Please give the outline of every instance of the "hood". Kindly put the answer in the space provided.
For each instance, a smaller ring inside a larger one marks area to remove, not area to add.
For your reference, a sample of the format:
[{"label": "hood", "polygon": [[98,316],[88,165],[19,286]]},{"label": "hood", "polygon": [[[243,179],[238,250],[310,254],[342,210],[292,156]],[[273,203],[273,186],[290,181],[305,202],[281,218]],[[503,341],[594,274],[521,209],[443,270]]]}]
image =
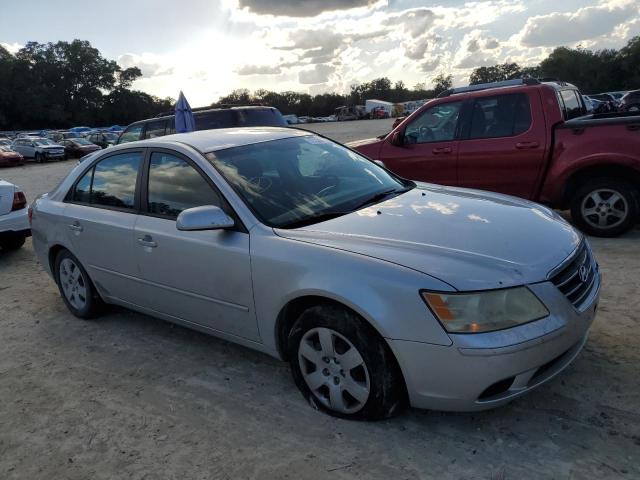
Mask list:
[{"label": "hood", "polygon": [[576,249],[582,238],[578,232],[550,209],[515,197],[481,191],[424,184],[418,184],[417,188],[378,204],[331,220],[297,229],[275,229],[276,234],[287,238],[344,250],[380,259],[407,267],[437,278],[460,290],[476,290],[514,286],[546,280],[548,273],[565,259]]}]

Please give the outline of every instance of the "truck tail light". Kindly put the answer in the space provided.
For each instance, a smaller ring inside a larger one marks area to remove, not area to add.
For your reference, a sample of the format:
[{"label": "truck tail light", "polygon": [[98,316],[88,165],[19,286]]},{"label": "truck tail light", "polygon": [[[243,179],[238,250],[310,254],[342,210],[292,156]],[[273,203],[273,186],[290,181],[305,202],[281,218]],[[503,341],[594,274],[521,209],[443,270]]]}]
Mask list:
[{"label": "truck tail light", "polygon": [[28,220],[30,225],[32,225],[33,213],[33,209],[31,205],[29,205],[28,210]]},{"label": "truck tail light", "polygon": [[18,191],[14,193],[12,208],[12,211],[15,211],[23,209],[27,205],[27,201],[25,196],[23,192],[19,191]]}]

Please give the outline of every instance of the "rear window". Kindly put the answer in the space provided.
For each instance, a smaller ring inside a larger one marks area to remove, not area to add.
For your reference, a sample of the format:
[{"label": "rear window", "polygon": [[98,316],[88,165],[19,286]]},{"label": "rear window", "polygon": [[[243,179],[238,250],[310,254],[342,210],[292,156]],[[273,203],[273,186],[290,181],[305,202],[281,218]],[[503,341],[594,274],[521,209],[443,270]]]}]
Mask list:
[{"label": "rear window", "polygon": [[569,120],[586,114],[586,110],[576,90],[567,89],[559,91],[559,96],[564,115],[565,120]]},{"label": "rear window", "polygon": [[121,135],[117,143],[120,144],[140,140],[141,134],[142,134],[143,124],[136,124],[138,125],[133,125],[127,128]]},{"label": "rear window", "polygon": [[279,110],[272,108],[261,108],[257,109],[237,109],[236,111],[238,115],[238,126],[288,126],[287,122],[279,111]]}]

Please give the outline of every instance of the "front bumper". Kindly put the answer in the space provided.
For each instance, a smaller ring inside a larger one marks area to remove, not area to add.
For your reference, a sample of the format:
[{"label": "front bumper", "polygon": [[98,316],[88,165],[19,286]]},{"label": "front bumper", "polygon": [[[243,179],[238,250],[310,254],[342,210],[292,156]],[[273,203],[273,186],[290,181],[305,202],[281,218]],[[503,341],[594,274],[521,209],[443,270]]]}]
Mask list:
[{"label": "front bumper", "polygon": [[589,328],[595,316],[600,292],[600,275],[598,271],[596,281],[581,311],[576,310],[563,294],[549,281],[528,286],[544,302],[551,314],[543,319],[513,328],[480,334],[451,334],[452,346],[444,346],[400,340],[387,340],[397,358],[405,379],[411,405],[418,408],[458,411],[477,411],[500,406],[548,381],[567,367],[577,356],[586,342]]}]

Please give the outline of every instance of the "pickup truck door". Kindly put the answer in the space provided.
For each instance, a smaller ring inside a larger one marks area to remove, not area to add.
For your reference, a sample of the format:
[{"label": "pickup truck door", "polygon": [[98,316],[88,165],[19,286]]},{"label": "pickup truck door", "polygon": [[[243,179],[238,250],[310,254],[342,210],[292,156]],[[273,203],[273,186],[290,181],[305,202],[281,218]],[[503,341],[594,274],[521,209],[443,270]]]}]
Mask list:
[{"label": "pickup truck door", "polygon": [[447,185],[457,185],[457,171],[456,163],[458,151],[458,121],[462,105],[461,100],[445,103],[440,103],[425,110],[411,121],[400,133],[400,144],[394,145],[389,139],[384,142],[380,151],[379,158],[384,162],[385,166],[402,177],[413,180],[429,182]]},{"label": "pickup truck door", "polygon": [[545,120],[538,91],[534,91],[478,97],[470,101],[468,119],[461,130],[461,138],[458,150],[458,180],[460,186],[486,190],[513,195],[525,198],[533,198],[539,178],[542,174],[546,155],[547,135]]}]

